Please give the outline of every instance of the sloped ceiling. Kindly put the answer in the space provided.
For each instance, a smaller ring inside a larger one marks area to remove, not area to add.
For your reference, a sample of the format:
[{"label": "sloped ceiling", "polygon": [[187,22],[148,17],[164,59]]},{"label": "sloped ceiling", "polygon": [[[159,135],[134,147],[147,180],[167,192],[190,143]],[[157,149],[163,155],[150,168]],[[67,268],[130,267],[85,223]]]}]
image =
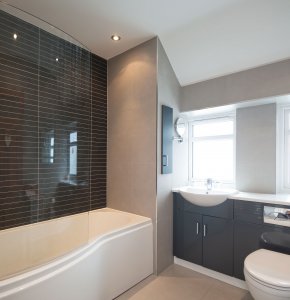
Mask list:
[{"label": "sloped ceiling", "polygon": [[[159,36],[179,81],[182,86],[290,58],[290,0],[284,0],[142,0],[84,0],[80,1],[72,0],[5,0],[10,4],[34,15],[50,23],[71,35],[85,45],[93,52],[102,57],[108,59],[125,51],[155,36]],[[118,42],[113,42],[109,37],[114,33],[118,34],[123,38]]]}]

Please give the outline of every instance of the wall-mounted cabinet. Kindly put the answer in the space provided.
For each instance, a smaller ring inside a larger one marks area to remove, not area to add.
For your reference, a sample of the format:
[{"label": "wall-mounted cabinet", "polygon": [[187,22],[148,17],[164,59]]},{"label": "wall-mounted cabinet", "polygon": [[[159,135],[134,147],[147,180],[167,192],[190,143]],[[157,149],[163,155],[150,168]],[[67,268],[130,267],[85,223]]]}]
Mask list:
[{"label": "wall-mounted cabinet", "polygon": [[173,157],[173,109],[170,107],[163,105],[162,106],[162,131],[161,160],[161,173],[163,174],[167,174],[172,173]]}]

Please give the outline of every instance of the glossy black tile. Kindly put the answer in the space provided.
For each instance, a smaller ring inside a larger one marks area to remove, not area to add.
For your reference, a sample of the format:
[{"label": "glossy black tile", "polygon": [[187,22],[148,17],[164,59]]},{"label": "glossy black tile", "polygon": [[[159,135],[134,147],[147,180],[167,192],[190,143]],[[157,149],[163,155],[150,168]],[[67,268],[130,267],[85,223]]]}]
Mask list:
[{"label": "glossy black tile", "polygon": [[38,62],[38,52],[39,32],[38,28],[26,22],[14,17],[3,11],[0,11],[0,53],[11,56],[17,58],[30,62],[37,64]]},{"label": "glossy black tile", "polygon": [[93,54],[92,59],[92,149],[91,172],[91,209],[94,209],[106,206],[106,176],[107,154],[107,79],[107,65],[106,61],[101,59]]},{"label": "glossy black tile", "polygon": [[86,50],[40,29],[0,10],[0,229],[4,229],[94,209],[106,206],[107,96],[107,61]]}]

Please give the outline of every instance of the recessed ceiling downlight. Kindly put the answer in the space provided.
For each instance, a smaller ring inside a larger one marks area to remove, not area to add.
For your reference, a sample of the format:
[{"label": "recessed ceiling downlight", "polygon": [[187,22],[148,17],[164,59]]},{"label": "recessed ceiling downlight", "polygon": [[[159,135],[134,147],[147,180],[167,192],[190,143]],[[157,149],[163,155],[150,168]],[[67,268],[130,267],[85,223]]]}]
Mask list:
[{"label": "recessed ceiling downlight", "polygon": [[111,38],[113,41],[117,41],[121,40],[121,37],[119,35],[113,34],[111,37]]},{"label": "recessed ceiling downlight", "polygon": [[16,33],[13,34],[13,39],[16,40],[17,40],[18,37]]}]

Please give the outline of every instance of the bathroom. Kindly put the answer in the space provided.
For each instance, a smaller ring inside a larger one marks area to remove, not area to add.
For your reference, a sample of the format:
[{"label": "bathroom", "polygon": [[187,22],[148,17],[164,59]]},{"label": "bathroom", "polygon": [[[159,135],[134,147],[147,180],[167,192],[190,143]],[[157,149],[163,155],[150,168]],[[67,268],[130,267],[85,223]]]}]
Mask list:
[{"label": "bathroom", "polygon": [[[173,141],[172,173],[161,175],[162,122],[162,104],[173,109],[173,121],[182,116],[188,122],[200,116],[211,117],[234,113],[236,133],[235,170],[235,189],[250,193],[273,194],[281,191],[276,188],[280,167],[276,145],[278,127],[276,117],[280,107],[289,101],[287,96],[290,92],[290,73],[289,48],[286,43],[280,58],[266,63],[256,63],[255,67],[241,68],[202,80],[192,80],[196,84],[180,84],[169,59],[171,53],[166,53],[162,40],[151,35],[124,50],[121,43],[127,38],[121,36],[120,44],[110,44],[117,51],[107,60],[90,52],[98,54],[97,45],[93,52],[86,50],[83,46],[66,43],[61,40],[77,41],[29,15],[25,15],[24,10],[46,21],[45,12],[55,12],[49,23],[69,32],[69,27],[57,26],[57,4],[63,18],[65,3],[38,5],[36,1],[12,1],[6,1],[22,9],[16,13],[13,8],[1,8],[1,12],[12,13],[25,22],[5,19],[1,13],[1,39],[5,44],[0,45],[3,58],[1,65],[1,89],[5,90],[5,105],[1,98],[1,131],[4,153],[1,157],[2,175],[10,185],[8,197],[3,197],[0,222],[2,234],[8,230],[14,233],[21,227],[50,221],[53,232],[40,232],[34,237],[21,234],[13,248],[20,250],[16,255],[4,256],[12,251],[14,238],[4,240],[0,259],[1,265],[11,267],[15,257],[19,258],[13,269],[5,278],[11,279],[13,272],[22,274],[26,269],[48,263],[40,257],[54,240],[49,236],[59,231],[64,218],[71,216],[84,216],[89,212],[109,208],[150,218],[152,228],[143,235],[153,235],[151,244],[146,244],[152,251],[148,253],[148,260],[155,259],[143,274],[131,278],[131,286],[152,273],[159,275],[156,280],[174,278],[177,274],[163,275],[165,270],[181,272],[173,254],[173,189],[189,184],[189,140],[186,134],[183,142]],[[225,286],[215,279],[200,277],[186,269],[182,269],[185,275],[177,276],[177,281],[182,280],[191,298],[207,299],[224,289],[228,296],[220,295],[221,299],[245,299],[250,296],[240,281],[229,282],[227,278],[217,278],[227,282]],[[59,250],[61,256],[77,247],[84,245],[89,237],[81,237],[78,241],[72,240],[63,243],[66,250],[58,249],[51,256],[53,260]],[[282,18],[289,10],[289,4],[282,1],[277,10],[281,14],[281,28],[288,29]],[[17,128],[17,124],[10,114],[26,116],[22,129]],[[146,293],[156,283],[150,276],[142,292]],[[197,289],[195,282],[202,279],[209,282],[202,291]],[[169,299],[159,289],[150,299]],[[123,299],[137,299],[143,288],[129,296],[123,295]],[[31,149],[13,157],[13,142],[17,144],[15,153],[24,149]],[[272,11],[271,1],[268,1],[262,14],[266,19],[266,8]],[[13,140],[19,130],[27,132],[18,140]],[[73,230],[87,232],[87,223]],[[18,169],[13,166],[29,163],[29,168]],[[10,202],[25,190],[19,202]],[[34,241],[40,247],[30,246],[25,239]],[[1,194],[7,193],[7,184],[2,187]],[[64,16],[71,27],[73,22],[68,16]],[[31,102],[26,107],[21,99]],[[82,26],[80,19],[73,26]],[[3,68],[8,60],[10,69]],[[20,66],[30,73],[25,75]],[[12,34],[8,38],[3,36],[8,32]],[[12,31],[15,24],[18,32]],[[172,125],[172,134],[177,137]],[[77,168],[75,156],[77,148]],[[228,284],[236,284],[237,289]],[[93,99],[87,102],[83,98]],[[77,38],[82,40],[79,32]],[[14,60],[8,59],[9,54]],[[149,221],[144,219],[147,226]]]}]

